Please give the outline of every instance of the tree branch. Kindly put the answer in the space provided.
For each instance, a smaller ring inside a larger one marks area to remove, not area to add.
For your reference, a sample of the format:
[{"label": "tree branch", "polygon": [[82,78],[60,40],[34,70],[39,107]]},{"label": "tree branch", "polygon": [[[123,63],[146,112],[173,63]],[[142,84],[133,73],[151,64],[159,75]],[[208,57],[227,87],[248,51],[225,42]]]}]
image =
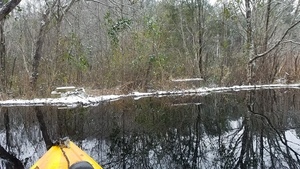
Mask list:
[{"label": "tree branch", "polygon": [[248,62],[250,64],[254,62],[256,60],[262,57],[263,57],[269,53],[277,47],[282,43],[284,38],[286,37],[290,30],[291,30],[300,23],[300,20],[298,20],[298,21],[291,25],[284,33],[278,42],[274,44],[271,48],[266,51],[262,53],[258,54]]},{"label": "tree branch", "polygon": [[0,21],[4,19],[17,5],[22,1],[20,0],[12,0],[8,2],[1,8],[0,13]]},{"label": "tree branch", "polygon": [[63,10],[61,15],[59,16],[57,16],[58,23],[59,22],[61,22],[67,12],[70,10],[74,3],[80,1],[78,0],[71,0],[71,2],[70,2],[67,4],[66,4],[63,6],[62,7]]},{"label": "tree branch", "polygon": [[84,0],[87,1],[98,3],[105,6],[112,7],[108,5],[103,2],[96,0]]},{"label": "tree branch", "polygon": [[300,42],[295,41],[291,40],[286,40],[288,41],[284,41],[281,43],[291,43],[296,45],[300,45]]}]

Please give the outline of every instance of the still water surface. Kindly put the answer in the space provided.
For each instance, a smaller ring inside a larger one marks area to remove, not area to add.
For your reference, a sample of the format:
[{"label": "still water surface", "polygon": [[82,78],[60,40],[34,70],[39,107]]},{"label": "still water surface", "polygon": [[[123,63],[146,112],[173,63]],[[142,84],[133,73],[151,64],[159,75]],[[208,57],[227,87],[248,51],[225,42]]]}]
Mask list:
[{"label": "still water surface", "polygon": [[[157,98],[153,97],[136,100],[130,98],[102,104],[96,107],[69,109],[59,109],[55,107],[19,107],[1,108],[0,135],[1,146],[7,151],[13,154],[28,168],[45,153],[47,140],[55,140],[67,136],[89,154],[105,168],[164,168],[250,168],[300,168],[300,90],[294,89],[279,89],[275,90],[266,90],[220,93],[211,94],[204,96],[189,96],[165,97]],[[2,169],[7,163],[2,159]]]}]

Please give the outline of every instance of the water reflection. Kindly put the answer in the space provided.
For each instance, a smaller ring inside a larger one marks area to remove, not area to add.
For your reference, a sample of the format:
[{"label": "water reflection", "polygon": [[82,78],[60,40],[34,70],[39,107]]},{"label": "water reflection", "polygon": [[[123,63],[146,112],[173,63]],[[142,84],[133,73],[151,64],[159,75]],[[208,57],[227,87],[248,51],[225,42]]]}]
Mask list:
[{"label": "water reflection", "polygon": [[105,168],[300,168],[300,125],[299,121],[300,117],[299,90],[275,90],[249,91],[244,92],[211,94],[206,96],[186,96],[178,97],[146,98],[138,100],[128,99],[103,104],[97,107],[60,110],[55,107],[21,107],[1,108],[0,137],[0,152],[2,168],[21,168],[21,164],[28,169],[49,148],[54,140],[67,136],[81,147]]}]

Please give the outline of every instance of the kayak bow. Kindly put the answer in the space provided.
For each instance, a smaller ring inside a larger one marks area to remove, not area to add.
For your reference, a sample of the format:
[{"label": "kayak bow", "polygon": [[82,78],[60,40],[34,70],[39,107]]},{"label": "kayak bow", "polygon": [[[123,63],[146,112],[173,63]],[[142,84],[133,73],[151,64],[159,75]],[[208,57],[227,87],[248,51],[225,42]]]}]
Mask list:
[{"label": "kayak bow", "polygon": [[102,168],[97,162],[81,149],[73,142],[68,139],[61,142],[59,142],[59,144],[52,146],[35,164],[29,169],[77,169],[81,168],[90,169],[102,169]]}]

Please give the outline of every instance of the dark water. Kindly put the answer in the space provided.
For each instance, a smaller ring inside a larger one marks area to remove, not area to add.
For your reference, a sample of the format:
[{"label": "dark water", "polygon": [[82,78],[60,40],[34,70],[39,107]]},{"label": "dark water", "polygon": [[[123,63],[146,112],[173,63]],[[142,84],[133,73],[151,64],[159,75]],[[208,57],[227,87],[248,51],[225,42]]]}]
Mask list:
[{"label": "dark water", "polygon": [[[47,143],[67,136],[81,147],[105,168],[140,168],[145,169],[150,168],[218,168],[300,168],[300,90],[292,89],[280,89],[278,90],[267,90],[212,94],[204,96],[185,96],[179,97],[145,98],[138,100],[128,99],[106,103],[96,107],[59,110],[55,107],[21,107],[1,108],[0,135],[0,141],[2,148],[15,156],[28,168],[40,157],[45,153]],[[11,165],[8,160],[2,160],[2,169],[7,164]],[[3,159],[3,149],[0,148],[0,155]]]}]

